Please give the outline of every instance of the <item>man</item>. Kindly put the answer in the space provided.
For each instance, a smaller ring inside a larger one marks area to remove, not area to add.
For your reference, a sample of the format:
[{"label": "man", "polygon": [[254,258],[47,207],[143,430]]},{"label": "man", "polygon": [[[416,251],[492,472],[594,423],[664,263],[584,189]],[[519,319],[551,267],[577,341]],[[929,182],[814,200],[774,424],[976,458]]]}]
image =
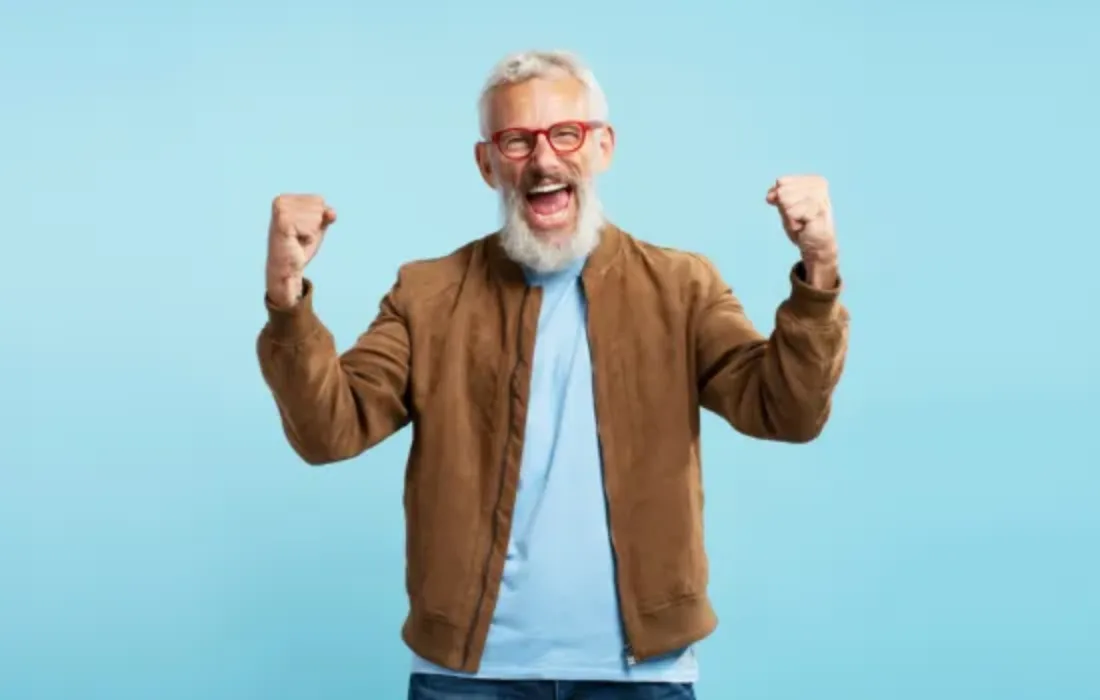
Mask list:
[{"label": "man", "polygon": [[801,255],[770,339],[759,335],[714,267],[700,256],[645,244],[604,219],[593,178],[609,166],[616,141],[602,91],[590,72],[570,54],[533,52],[509,57],[496,67],[480,99],[482,136],[474,151],[481,176],[501,197],[503,228],[444,257],[404,264],[368,330],[342,356],[312,308],[313,287],[302,274],[337,215],[319,196],[282,195],[273,202],[267,267],[268,321],[257,342],[260,362],[292,447],[311,465],[354,458],[411,422],[414,431],[405,489],[409,613],[401,636],[414,653],[411,700],[522,698],[630,699],[691,698],[698,672],[693,647],[718,624],[706,594],[699,437],[700,407],[712,410],[744,434],[774,441],[807,442],[823,429],[845,357],[848,317],[838,302],[837,250],[825,181],[815,176],[781,177],[765,194]]}]

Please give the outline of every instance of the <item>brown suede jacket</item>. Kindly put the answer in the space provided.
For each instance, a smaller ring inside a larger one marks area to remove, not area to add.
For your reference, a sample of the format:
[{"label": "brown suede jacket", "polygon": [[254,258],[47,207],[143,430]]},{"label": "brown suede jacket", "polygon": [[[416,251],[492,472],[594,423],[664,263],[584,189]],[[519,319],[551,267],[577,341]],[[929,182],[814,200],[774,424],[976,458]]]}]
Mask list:
[{"label": "brown suede jacket", "polygon": [[[303,299],[289,311],[268,306],[269,320],[258,339],[259,360],[292,447],[311,465],[354,458],[411,422],[414,432],[405,480],[408,616],[401,636],[422,657],[450,669],[472,672],[478,668],[501,581],[518,481],[540,296],[492,234],[441,258],[404,264],[372,324],[351,349],[339,355],[332,336],[312,311],[312,287],[307,281]],[[704,548],[699,434],[701,407],[717,413],[743,434],[776,441],[807,442],[823,429],[847,351],[848,314],[838,302],[839,288],[827,292],[806,285],[800,265],[791,272],[792,293],[779,307],[770,339],[758,333],[715,268],[701,256],[653,246],[608,225],[580,277],[587,300],[596,414],[623,626],[633,659],[643,660],[682,648],[709,635],[718,623],[707,596],[708,566]]]}]

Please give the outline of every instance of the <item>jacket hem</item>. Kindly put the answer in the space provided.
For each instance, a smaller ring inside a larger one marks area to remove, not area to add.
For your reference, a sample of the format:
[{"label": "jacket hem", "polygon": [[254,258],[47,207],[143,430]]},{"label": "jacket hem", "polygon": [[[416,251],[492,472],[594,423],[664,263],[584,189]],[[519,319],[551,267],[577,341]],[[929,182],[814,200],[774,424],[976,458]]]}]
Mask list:
[{"label": "jacket hem", "polygon": [[630,630],[630,645],[633,656],[639,662],[673,653],[701,641],[710,635],[717,627],[717,617],[708,598],[704,595],[682,598],[672,603],[650,611],[637,611],[633,618],[635,623]]},{"label": "jacket hem", "polygon": [[460,673],[477,673],[480,659],[467,660],[465,651],[467,642],[468,631],[455,625],[439,615],[427,614],[413,610],[408,616],[402,628],[402,638],[407,647],[423,659],[448,670]]}]

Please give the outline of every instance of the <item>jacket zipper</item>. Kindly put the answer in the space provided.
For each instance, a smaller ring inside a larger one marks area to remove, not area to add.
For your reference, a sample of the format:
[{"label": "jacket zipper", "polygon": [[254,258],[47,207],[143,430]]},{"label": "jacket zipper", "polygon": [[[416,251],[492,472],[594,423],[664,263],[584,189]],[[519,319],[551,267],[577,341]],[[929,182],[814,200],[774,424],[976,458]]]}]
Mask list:
[{"label": "jacket zipper", "polygon": [[494,507],[490,532],[491,538],[485,561],[482,585],[464,652],[464,660],[468,661],[471,653],[478,625],[484,606],[489,584],[488,578],[494,547],[498,534],[496,511],[500,504],[505,480],[508,457],[508,449],[511,438],[511,425],[514,415],[512,391],[522,358],[522,343],[523,323],[530,287],[525,289],[520,309],[516,338],[516,359],[508,376],[508,411],[505,425],[508,432],[502,453],[497,497]]},{"label": "jacket zipper", "polygon": [[[604,481],[604,489],[605,501],[608,513],[608,522],[610,541],[612,552],[612,559],[615,582],[616,593],[619,605],[620,624],[625,643],[623,651],[626,664],[630,668],[636,665],[637,661],[631,645],[623,611],[624,607],[622,598],[618,547],[614,533],[611,515],[611,500],[608,492],[605,476]],[[598,438],[602,456],[602,438]],[[599,435],[599,422],[597,417],[597,430]],[[595,369],[593,369],[593,376],[595,379]]]},{"label": "jacket zipper", "polygon": [[[612,505],[605,472],[602,480],[607,511],[609,535],[612,552],[612,559],[615,582],[616,594],[619,605],[620,624],[625,643],[623,651],[625,663],[629,667],[633,667],[638,663],[633,651],[625,621],[623,600],[622,599],[618,546],[615,538],[613,522],[611,515]],[[608,467],[604,457],[603,436],[598,409],[594,412],[595,416],[599,449],[601,460],[604,470]],[[592,375],[594,387],[594,392],[598,392],[598,379],[596,358],[592,356]]]}]

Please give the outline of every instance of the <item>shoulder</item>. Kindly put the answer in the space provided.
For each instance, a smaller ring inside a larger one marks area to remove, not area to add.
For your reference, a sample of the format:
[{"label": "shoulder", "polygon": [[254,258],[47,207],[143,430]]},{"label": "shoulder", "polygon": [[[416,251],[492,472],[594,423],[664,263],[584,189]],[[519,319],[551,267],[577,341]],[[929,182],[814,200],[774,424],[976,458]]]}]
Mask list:
[{"label": "shoulder", "polygon": [[487,236],[469,242],[456,249],[437,257],[418,259],[406,262],[399,267],[394,293],[406,305],[419,305],[447,295],[460,288],[471,267],[483,254],[483,249],[488,239]]},{"label": "shoulder", "polygon": [[637,279],[646,279],[662,287],[676,290],[688,297],[708,296],[724,285],[719,272],[711,260],[701,253],[652,243],[623,231],[623,262],[626,276]]}]

